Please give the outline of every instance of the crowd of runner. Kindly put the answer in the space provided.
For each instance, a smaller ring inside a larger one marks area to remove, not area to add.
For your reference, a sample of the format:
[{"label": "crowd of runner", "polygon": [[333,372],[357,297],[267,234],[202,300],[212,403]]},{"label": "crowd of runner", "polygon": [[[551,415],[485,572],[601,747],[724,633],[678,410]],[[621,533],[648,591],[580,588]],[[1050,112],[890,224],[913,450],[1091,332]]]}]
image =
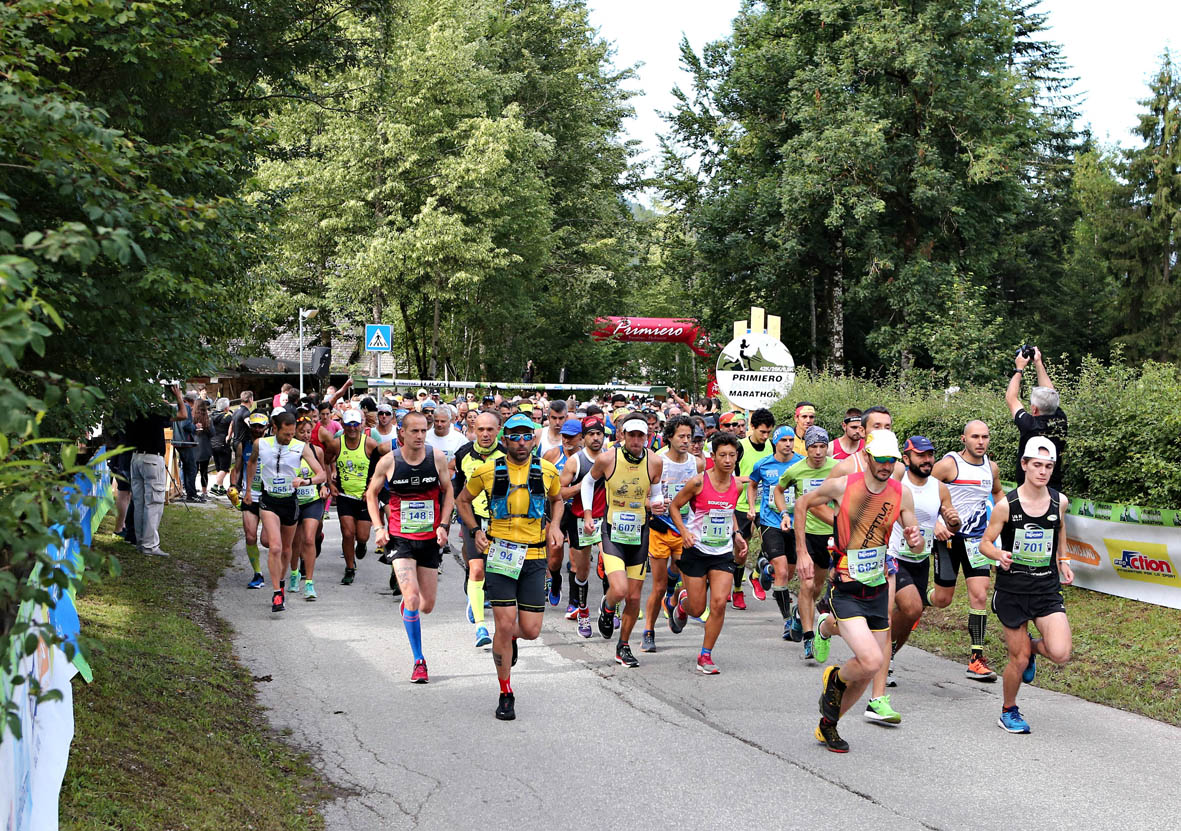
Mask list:
[{"label": "crowd of runner", "polygon": [[[1001,624],[1007,654],[999,726],[1012,733],[1030,732],[1015,702],[1019,685],[1033,681],[1038,656],[1060,664],[1071,657],[1071,637],[1060,590],[1073,579],[1063,544],[1067,497],[1051,486],[1062,445],[1037,435],[1022,441],[1020,486],[1005,494],[989,450],[989,426],[977,419],[965,425],[959,448],[940,448],[920,434],[899,441],[885,407],[849,408],[833,434],[816,422],[816,407],[798,401],[787,424],[778,424],[771,410],[724,411],[716,399],[655,401],[621,393],[585,400],[491,394],[443,401],[437,392],[354,394],[348,385],[300,400],[290,391],[258,405],[245,393],[226,430],[234,462],[224,494],[241,509],[253,590],[270,584],[272,612],[283,613],[294,599],[317,600],[316,559],[322,554],[324,522],[339,522],[344,588],[353,584],[371,543],[388,575],[413,655],[412,682],[428,683],[422,620],[435,606],[439,571],[454,521],[460,523],[456,558],[463,562],[467,612],[477,649],[491,646],[499,687],[497,719],[516,718],[512,675],[520,640],[538,638],[547,608],[559,610],[582,637],[614,640],[614,660],[627,668],[640,666],[632,641],[639,625],[639,653],[656,652],[658,639],[681,642],[690,619],[703,625],[696,670],[717,675],[715,653],[729,609],[747,610],[747,590],[760,603],[771,597],[782,621],[782,640],[798,644],[801,661],[822,668],[816,739],[835,752],[849,750],[837,729],[840,718],[869,690],[865,719],[896,726],[902,719],[887,690],[895,685],[892,664],[927,607],[948,607],[962,575],[969,601],[966,677],[995,682],[985,646],[993,569],[991,609]],[[827,665],[833,637],[842,637],[853,656],[840,666]],[[592,567],[603,594],[595,606],[589,601]]]}]

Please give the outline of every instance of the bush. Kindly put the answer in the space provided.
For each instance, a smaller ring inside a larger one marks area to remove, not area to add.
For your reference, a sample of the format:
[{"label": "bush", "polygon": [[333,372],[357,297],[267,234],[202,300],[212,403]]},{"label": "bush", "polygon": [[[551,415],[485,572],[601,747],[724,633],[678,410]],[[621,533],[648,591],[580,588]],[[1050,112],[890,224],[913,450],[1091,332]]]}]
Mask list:
[{"label": "bush", "polygon": [[[1136,368],[1116,361],[1108,365],[1088,357],[1070,377],[1053,377],[1069,421],[1068,445],[1065,453],[1064,490],[1072,497],[1160,508],[1181,508],[1181,369],[1172,364],[1148,363]],[[932,440],[939,454],[960,448],[963,426],[972,419],[983,419],[991,429],[990,455],[998,464],[1003,481],[1014,480],[1018,433],[1004,400],[1006,377],[994,385],[966,387],[952,394],[923,384],[902,388],[897,381],[801,372],[787,401],[775,408],[778,423],[790,423],[795,402],[809,399],[817,408],[817,423],[837,437],[847,407],[885,406],[891,413],[899,440],[918,433]],[[1029,383],[1022,390],[1023,401],[1028,405]]]}]

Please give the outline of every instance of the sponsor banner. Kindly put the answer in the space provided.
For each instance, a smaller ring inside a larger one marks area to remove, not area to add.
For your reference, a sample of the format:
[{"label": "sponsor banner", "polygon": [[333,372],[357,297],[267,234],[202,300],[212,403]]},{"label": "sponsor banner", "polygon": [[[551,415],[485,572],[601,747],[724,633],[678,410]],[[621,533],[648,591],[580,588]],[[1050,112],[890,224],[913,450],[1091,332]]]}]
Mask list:
[{"label": "sponsor banner", "polygon": [[593,340],[616,340],[626,342],[667,343],[683,343],[700,357],[710,357],[708,336],[695,319],[677,318],[658,318],[609,316],[596,319],[596,329],[590,333]]},{"label": "sponsor banner", "polygon": [[1064,545],[1078,586],[1110,594],[1181,609],[1181,531],[1174,527],[1113,521],[1075,514],[1072,500],[1072,512],[1067,522],[1068,535]]},{"label": "sponsor banner", "polygon": [[1072,498],[1070,515],[1131,524],[1157,526],[1172,528],[1181,528],[1181,511],[1142,507],[1142,506],[1077,499]]}]

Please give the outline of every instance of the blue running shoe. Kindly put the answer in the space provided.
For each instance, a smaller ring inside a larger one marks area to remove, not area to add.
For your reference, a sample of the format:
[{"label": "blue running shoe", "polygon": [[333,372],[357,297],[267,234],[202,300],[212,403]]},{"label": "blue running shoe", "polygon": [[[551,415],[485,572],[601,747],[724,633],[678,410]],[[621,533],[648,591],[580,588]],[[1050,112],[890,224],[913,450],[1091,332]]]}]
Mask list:
[{"label": "blue running shoe", "polygon": [[759,579],[760,584],[764,591],[770,591],[773,585],[773,572],[770,566],[766,564],[760,572]]},{"label": "blue running shoe", "polygon": [[784,628],[782,636],[783,640],[787,641],[791,640],[791,621],[784,621]]},{"label": "blue running shoe", "polygon": [[1036,652],[1033,651],[1033,638],[1030,636],[1031,650],[1029,661],[1022,674],[1022,682],[1026,684],[1030,684],[1034,681],[1036,674]]},{"label": "blue running shoe", "polygon": [[549,591],[549,602],[551,606],[558,606],[561,598],[561,586],[560,582],[551,581]]},{"label": "blue running shoe", "polygon": [[262,574],[256,572],[247,585],[247,589],[261,589],[265,583],[265,580]]},{"label": "blue running shoe", "polygon": [[790,629],[789,633],[790,639],[794,642],[801,642],[803,639],[803,632],[802,623],[799,614],[799,610],[797,605],[790,621]]},{"label": "blue running shoe", "polygon": [[1030,726],[1019,712],[1018,708],[1015,706],[1011,708],[1003,709],[1001,715],[998,720],[998,726],[1010,733],[1027,734],[1031,732]]},{"label": "blue running shoe", "polygon": [[466,612],[468,621],[473,624],[475,623],[474,614],[470,602],[466,606]]},{"label": "blue running shoe", "polygon": [[479,648],[491,644],[492,640],[486,627],[484,626],[479,626],[476,631],[476,647]]}]

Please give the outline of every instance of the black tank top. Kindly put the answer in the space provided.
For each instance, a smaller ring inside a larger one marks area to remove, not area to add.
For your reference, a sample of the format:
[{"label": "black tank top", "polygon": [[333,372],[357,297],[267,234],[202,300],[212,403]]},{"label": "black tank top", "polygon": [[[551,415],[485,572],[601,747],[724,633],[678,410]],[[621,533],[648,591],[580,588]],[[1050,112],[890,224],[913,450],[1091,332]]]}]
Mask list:
[{"label": "black tank top", "polygon": [[1050,488],[1050,503],[1045,515],[1035,517],[1027,514],[1019,499],[1018,492],[1015,488],[1006,495],[1009,508],[1009,517],[1002,529],[999,539],[1000,548],[1013,553],[1013,561],[1008,571],[1000,568],[996,569],[996,588],[1016,594],[1037,594],[1057,592],[1061,589],[1057,564],[1058,552],[1060,548],[1063,524],[1060,508],[1060,493]]},{"label": "black tank top", "polygon": [[438,493],[439,477],[435,464],[433,450],[428,446],[423,460],[415,465],[407,462],[399,449],[392,450],[395,463],[387,481],[387,486],[391,493],[401,499],[419,499],[431,497]]}]

